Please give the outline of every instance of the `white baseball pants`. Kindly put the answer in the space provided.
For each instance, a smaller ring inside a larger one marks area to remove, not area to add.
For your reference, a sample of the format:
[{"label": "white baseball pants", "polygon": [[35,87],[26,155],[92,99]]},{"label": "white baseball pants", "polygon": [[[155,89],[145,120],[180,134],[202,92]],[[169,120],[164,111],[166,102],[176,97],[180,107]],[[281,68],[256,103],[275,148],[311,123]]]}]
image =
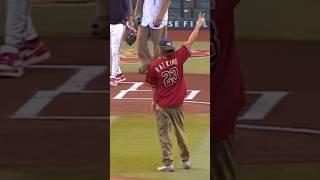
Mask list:
[{"label": "white baseball pants", "polygon": [[2,8],[6,7],[5,33],[4,42],[5,44],[1,51],[6,51],[6,47],[9,52],[10,47],[17,47],[17,45],[22,43],[25,41],[33,39],[37,37],[38,35],[32,23],[32,20],[29,14],[30,13],[29,4],[29,0],[0,0],[1,6]]},{"label": "white baseball pants", "polygon": [[126,26],[122,24],[110,24],[110,62],[112,67],[111,68],[111,77],[113,78],[122,73],[120,66],[120,52],[121,44],[125,30]]}]

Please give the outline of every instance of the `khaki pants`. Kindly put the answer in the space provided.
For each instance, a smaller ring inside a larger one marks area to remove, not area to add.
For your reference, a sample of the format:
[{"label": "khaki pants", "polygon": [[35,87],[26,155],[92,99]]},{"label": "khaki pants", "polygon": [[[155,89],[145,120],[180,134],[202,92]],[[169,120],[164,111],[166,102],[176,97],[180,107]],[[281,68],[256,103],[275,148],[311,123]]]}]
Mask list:
[{"label": "khaki pants", "polygon": [[227,138],[216,143],[213,143],[213,162],[211,168],[212,166],[213,172],[213,180],[236,180],[236,167],[234,151],[235,138],[233,134]]},{"label": "khaki pants", "polygon": [[183,161],[188,161],[190,156],[186,141],[185,133],[183,125],[183,121],[184,115],[183,117],[182,107],[170,108],[163,108],[157,107],[156,113],[157,119],[158,129],[158,133],[161,145],[162,151],[162,155],[163,159],[162,162],[164,165],[168,165],[172,164],[173,161],[172,156],[172,142],[171,138],[172,132],[172,127],[173,127],[177,140],[180,151],[180,155]]},{"label": "khaki pants", "polygon": [[[140,67],[140,71],[147,71],[147,65],[154,59],[155,59],[160,56],[160,50],[159,41],[163,34],[163,32],[162,32],[165,27],[161,29],[151,29],[148,25],[148,27],[139,26],[138,29],[138,33],[137,37],[138,41],[137,40],[138,46],[138,57],[141,61]],[[148,40],[150,36],[152,42],[153,42],[154,47],[153,50],[154,53],[153,58],[150,54],[148,46]]]}]

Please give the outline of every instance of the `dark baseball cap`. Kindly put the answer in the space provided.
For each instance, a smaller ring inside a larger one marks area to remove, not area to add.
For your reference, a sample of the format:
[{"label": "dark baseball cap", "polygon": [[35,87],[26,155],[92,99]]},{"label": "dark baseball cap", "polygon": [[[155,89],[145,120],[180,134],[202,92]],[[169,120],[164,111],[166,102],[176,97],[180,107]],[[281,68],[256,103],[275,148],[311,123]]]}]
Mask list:
[{"label": "dark baseball cap", "polygon": [[172,45],[172,43],[168,38],[164,37],[162,37],[159,42],[159,44],[162,50],[167,51],[167,52],[174,51],[175,49]]}]

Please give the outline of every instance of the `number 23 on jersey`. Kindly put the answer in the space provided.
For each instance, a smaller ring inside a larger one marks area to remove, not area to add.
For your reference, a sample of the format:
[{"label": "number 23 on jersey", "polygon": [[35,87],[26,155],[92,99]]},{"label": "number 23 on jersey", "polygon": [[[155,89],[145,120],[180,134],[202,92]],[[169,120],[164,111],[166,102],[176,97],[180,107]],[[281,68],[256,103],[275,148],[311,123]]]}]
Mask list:
[{"label": "number 23 on jersey", "polygon": [[179,75],[177,67],[173,67],[168,70],[164,71],[161,73],[161,77],[165,79],[163,79],[163,84],[164,82],[165,87],[169,87],[172,86],[172,85],[177,83],[179,79]]}]

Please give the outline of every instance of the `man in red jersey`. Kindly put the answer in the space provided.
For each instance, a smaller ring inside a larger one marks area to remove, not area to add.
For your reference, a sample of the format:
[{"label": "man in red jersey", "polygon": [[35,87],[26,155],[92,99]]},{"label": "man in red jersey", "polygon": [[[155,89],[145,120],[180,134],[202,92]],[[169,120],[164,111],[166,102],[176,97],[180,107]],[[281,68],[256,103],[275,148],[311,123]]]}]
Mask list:
[{"label": "man in red jersey", "polygon": [[212,14],[216,29],[217,37],[219,45],[216,62],[213,65],[211,70],[212,86],[212,94],[211,94],[213,105],[212,104],[213,130],[212,136],[213,143],[211,143],[213,152],[213,160],[212,164],[213,172],[213,180],[235,180],[236,178],[234,151],[234,137],[236,120],[239,112],[244,103],[244,92],[242,76],[238,53],[236,47],[234,28],[234,9],[239,1],[240,0],[214,0],[215,5]]},{"label": "man in red jersey", "polygon": [[183,65],[190,56],[191,52],[190,48],[197,37],[201,28],[205,21],[204,15],[199,14],[199,19],[197,20],[197,24],[186,43],[185,43],[176,51],[172,45],[171,41],[165,38],[162,38],[159,43],[161,50],[161,57],[151,62],[148,66],[148,71],[145,83],[152,87],[153,97],[152,108],[156,113],[158,128],[158,133],[160,140],[162,151],[163,161],[162,159],[163,166],[158,167],[158,171],[169,172],[174,172],[173,160],[171,151],[172,149],[172,142],[170,136],[172,127],[174,128],[180,150],[181,151],[182,165],[184,169],[191,169],[190,160],[190,155],[186,141],[183,123],[183,115],[182,106],[186,93],[186,84],[183,72]]}]

